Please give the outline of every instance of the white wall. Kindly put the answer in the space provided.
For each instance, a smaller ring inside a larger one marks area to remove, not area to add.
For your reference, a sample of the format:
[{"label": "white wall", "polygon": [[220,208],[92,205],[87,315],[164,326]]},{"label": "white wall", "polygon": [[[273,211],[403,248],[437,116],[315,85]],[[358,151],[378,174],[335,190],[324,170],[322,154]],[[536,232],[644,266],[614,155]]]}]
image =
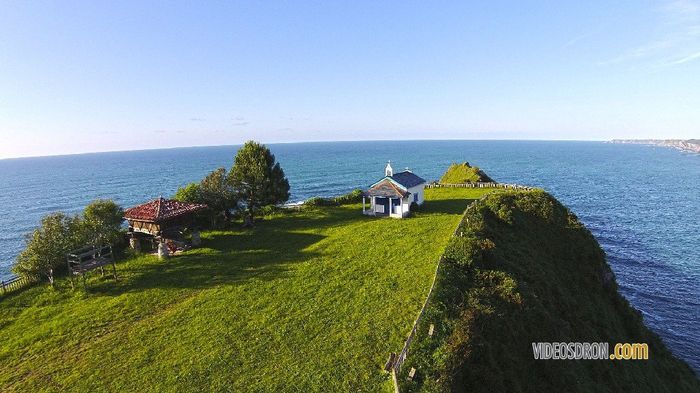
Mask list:
[{"label": "white wall", "polygon": [[424,204],[425,198],[425,191],[424,193],[425,184],[421,184],[419,185],[418,185],[408,189],[408,191],[412,194],[408,197],[412,203],[413,199],[413,195],[418,193],[418,199],[417,203],[420,205]]},{"label": "white wall", "polygon": [[413,200],[413,196],[412,194],[405,198],[402,198],[401,202],[402,204],[401,208],[402,207],[404,214],[405,215],[407,215],[409,213],[410,209],[410,204],[411,204]]}]

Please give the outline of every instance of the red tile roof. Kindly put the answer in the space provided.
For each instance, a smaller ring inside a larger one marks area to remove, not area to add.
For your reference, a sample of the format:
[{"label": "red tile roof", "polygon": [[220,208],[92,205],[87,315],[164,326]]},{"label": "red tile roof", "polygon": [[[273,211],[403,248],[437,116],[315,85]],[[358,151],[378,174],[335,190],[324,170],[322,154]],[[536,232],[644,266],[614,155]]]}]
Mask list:
[{"label": "red tile roof", "polygon": [[165,221],[182,216],[198,212],[207,208],[207,205],[182,202],[174,200],[165,199],[161,197],[152,201],[127,209],[124,213],[124,218],[127,219],[157,223]]}]

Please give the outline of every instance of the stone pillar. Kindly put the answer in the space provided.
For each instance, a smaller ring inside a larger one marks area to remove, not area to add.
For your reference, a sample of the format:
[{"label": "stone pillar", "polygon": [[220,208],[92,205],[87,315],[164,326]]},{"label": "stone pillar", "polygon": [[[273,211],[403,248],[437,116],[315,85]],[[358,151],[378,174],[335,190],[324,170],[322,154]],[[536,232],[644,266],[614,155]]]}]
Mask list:
[{"label": "stone pillar", "polygon": [[141,252],[140,241],[139,239],[135,237],[131,237],[129,240],[129,244],[132,249],[137,252]]},{"label": "stone pillar", "polygon": [[196,229],[192,231],[192,237],[191,235],[192,240],[191,242],[193,247],[199,247],[201,244],[201,238],[200,231],[197,229]]},{"label": "stone pillar", "polygon": [[366,211],[365,203],[366,204],[365,200],[365,196],[363,196],[362,201],[362,211],[364,215]]},{"label": "stone pillar", "polygon": [[169,251],[166,243],[164,240],[159,243],[158,248],[158,255],[159,259],[163,259],[168,258],[169,254]]}]

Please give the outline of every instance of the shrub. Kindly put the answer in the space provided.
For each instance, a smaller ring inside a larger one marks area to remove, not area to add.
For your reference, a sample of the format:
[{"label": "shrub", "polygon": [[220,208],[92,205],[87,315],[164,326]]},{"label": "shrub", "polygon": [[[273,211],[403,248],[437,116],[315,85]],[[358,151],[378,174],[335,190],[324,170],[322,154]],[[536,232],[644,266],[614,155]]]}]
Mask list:
[{"label": "shrub", "polygon": [[81,227],[81,219],[77,216],[69,216],[63,213],[53,213],[43,218],[40,227],[27,235],[25,248],[18,257],[16,262],[12,269],[18,275],[35,278],[46,277],[53,286],[55,273],[66,268],[66,254],[79,245],[82,241],[80,234],[84,233]]},{"label": "shrub", "polygon": [[123,221],[123,209],[112,200],[94,200],[84,210],[82,216],[70,216],[60,212],[49,214],[43,218],[39,227],[26,236],[26,247],[19,255],[12,271],[19,275],[33,278],[46,277],[52,285],[56,273],[63,271],[66,267],[66,255],[73,250],[88,245],[117,244],[122,240],[123,236],[121,225]]},{"label": "shrub", "polygon": [[336,206],[338,205],[334,200],[330,198],[317,197],[313,197],[304,201],[303,205],[306,206],[318,207],[325,206]]},{"label": "shrub", "polygon": [[479,241],[476,237],[467,235],[463,236],[457,236],[451,238],[444,252],[444,256],[447,261],[457,265],[466,267],[470,266],[474,263],[479,263],[481,260],[482,252],[482,248]]},{"label": "shrub", "polygon": [[197,183],[190,183],[185,186],[179,187],[175,194],[173,198],[174,199],[181,202],[194,203],[204,203],[201,192],[200,185]]},{"label": "shrub", "polygon": [[115,245],[122,240],[123,236],[121,225],[123,221],[123,209],[112,200],[95,200],[84,209],[82,219],[78,219],[80,233],[76,234],[80,242],[85,244],[89,243],[98,246],[104,244],[108,244]]},{"label": "shrub", "polygon": [[260,208],[260,214],[263,216],[269,216],[277,214],[284,213],[289,211],[291,210],[284,207],[275,205],[268,205]]},{"label": "shrub", "polygon": [[356,189],[346,194],[334,198],[335,202],[340,205],[358,203],[362,201],[363,191],[360,189]]},{"label": "shrub", "polygon": [[359,189],[356,189],[348,193],[340,196],[328,198],[318,197],[314,197],[310,198],[302,203],[306,206],[314,206],[318,207],[323,206],[336,206],[348,204],[358,203],[362,201],[363,191]]}]

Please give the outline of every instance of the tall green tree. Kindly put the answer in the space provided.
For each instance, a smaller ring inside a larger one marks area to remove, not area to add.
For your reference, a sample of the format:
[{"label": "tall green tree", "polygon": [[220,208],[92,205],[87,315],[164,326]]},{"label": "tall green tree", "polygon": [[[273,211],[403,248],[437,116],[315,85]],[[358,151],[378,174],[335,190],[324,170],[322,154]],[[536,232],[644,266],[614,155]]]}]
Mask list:
[{"label": "tall green tree", "polygon": [[[199,193],[203,203],[207,204],[219,217],[223,217],[226,222],[230,219],[232,209],[236,208],[238,204],[238,198],[232,186],[228,180],[228,175],[224,167],[215,170],[208,174],[199,184]],[[216,225],[216,219],[214,224]]]},{"label": "tall green tree", "polygon": [[275,157],[265,145],[249,140],[237,153],[231,170],[228,175],[228,179],[244,209],[244,220],[246,226],[252,226],[254,218],[262,206],[274,205],[286,202],[289,198],[289,184],[280,165],[276,162]]},{"label": "tall green tree", "polygon": [[190,183],[185,186],[179,187],[178,188],[173,198],[178,201],[182,202],[195,203],[204,203],[201,193],[200,187],[200,183]]},{"label": "tall green tree", "polygon": [[121,227],[124,213],[123,209],[112,200],[98,199],[87,205],[83,212],[81,226],[81,235],[83,242],[99,246],[105,244],[109,244],[114,245],[120,241],[122,237]]},{"label": "tall green tree", "polygon": [[53,286],[55,272],[66,267],[66,254],[76,247],[82,240],[80,236],[82,221],[78,216],[69,216],[61,212],[48,215],[42,219],[40,227],[36,229],[26,237],[26,247],[21,253],[12,269],[18,275],[36,278],[45,276]]}]

